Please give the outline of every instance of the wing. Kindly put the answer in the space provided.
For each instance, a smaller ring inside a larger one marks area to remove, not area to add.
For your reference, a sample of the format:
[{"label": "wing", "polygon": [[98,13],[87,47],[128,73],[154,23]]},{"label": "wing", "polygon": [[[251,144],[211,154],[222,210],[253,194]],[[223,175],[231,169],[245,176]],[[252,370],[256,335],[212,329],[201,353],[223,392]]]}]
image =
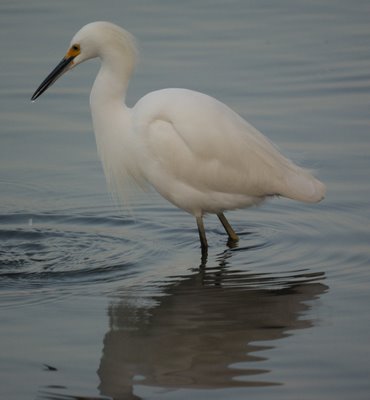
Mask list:
[{"label": "wing", "polygon": [[185,89],[166,89],[148,94],[134,107],[133,120],[135,132],[140,136],[146,159],[141,163],[147,166],[145,173],[155,185],[157,181],[178,182],[203,192],[216,192],[261,197],[278,194],[286,195],[287,189],[286,177],[290,174],[295,175],[304,173],[309,174],[281,155],[273,145],[257,130],[224,104],[209,96]]}]

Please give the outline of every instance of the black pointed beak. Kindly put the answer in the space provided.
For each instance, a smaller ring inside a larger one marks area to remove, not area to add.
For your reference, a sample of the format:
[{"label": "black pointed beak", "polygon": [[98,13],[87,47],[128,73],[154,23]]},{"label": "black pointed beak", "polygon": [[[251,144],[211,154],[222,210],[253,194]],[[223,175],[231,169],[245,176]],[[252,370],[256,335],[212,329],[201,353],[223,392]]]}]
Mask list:
[{"label": "black pointed beak", "polygon": [[45,79],[40,85],[34,93],[31,98],[32,101],[36,100],[43,92],[47,90],[47,88],[51,86],[58,78],[70,68],[72,61],[76,57],[73,56],[69,57],[64,57],[60,62],[54,69]]}]

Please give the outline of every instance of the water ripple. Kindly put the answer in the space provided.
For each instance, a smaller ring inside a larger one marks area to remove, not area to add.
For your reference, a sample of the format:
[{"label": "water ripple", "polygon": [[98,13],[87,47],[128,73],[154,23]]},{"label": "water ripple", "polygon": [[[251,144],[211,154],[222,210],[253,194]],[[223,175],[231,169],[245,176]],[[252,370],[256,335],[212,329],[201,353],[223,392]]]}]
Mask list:
[{"label": "water ripple", "polygon": [[0,216],[1,225],[0,232],[0,275],[2,292],[35,289],[44,289],[51,288],[57,285],[94,285],[100,282],[107,282],[120,279],[133,273],[132,266],[141,261],[152,251],[143,251],[143,244],[139,239],[139,234],[136,229],[131,229],[128,235],[125,229],[134,222],[129,219],[110,217],[81,216],[64,216],[59,214],[35,215],[15,213]]},{"label": "water ripple", "polygon": [[[284,287],[289,275],[289,283],[318,279],[318,271],[328,271],[335,276],[345,276],[352,279],[348,268],[337,268],[339,264],[365,269],[368,263],[367,236],[361,229],[361,223],[352,216],[348,217],[348,209],[336,208],[335,212],[329,212],[325,206],[314,211],[299,205],[289,206],[278,203],[260,210],[230,212],[230,220],[241,238],[237,244],[227,243],[227,238],[217,219],[210,215],[206,222],[210,246],[208,261],[201,260],[197,230],[193,219],[181,211],[161,205],[151,207],[148,202],[135,208],[134,216],[121,216],[115,207],[43,213],[36,214],[17,212],[0,215],[0,265],[1,293],[9,299],[8,306],[18,294],[36,290],[48,293],[49,298],[56,295],[52,290],[57,286],[59,295],[64,296],[74,291],[91,293],[92,288],[109,295],[121,287],[128,291],[133,288],[145,296],[142,290],[156,293],[164,282],[172,282],[206,264],[208,284],[213,278],[215,286],[226,270],[223,286],[248,288],[263,287]],[[337,246],[338,240],[351,245],[340,250]],[[253,278],[258,272],[258,279]]]}]

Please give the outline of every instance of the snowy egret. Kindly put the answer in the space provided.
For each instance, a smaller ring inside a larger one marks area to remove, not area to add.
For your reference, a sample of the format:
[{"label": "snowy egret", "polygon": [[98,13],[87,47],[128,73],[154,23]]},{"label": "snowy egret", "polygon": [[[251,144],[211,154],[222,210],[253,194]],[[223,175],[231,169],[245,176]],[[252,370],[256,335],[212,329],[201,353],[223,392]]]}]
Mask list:
[{"label": "snowy egret", "polygon": [[91,91],[90,104],[98,151],[101,158],[106,178],[111,188],[117,192],[124,185],[126,178],[131,177],[140,185],[149,184],[171,203],[193,215],[196,219],[202,251],[206,254],[208,246],[202,217],[209,212],[217,215],[231,240],[236,242],[239,238],[224,215],[225,211],[257,205],[268,197],[281,196],[305,202],[314,203],[324,199],[325,185],[314,178],[310,172],[298,166],[282,155],[268,139],[226,105],[207,95],[191,90],[176,88],[157,90],[146,95],[132,108],[127,107],[124,101],[130,77],[135,65],[136,55],[135,39],[127,31],[112,23],[100,21],[88,24],[81,28],[73,38],[66,54],[56,67],[41,84],[32,96],[32,100],[36,99],[64,73],[86,60],[98,57],[102,63]]}]

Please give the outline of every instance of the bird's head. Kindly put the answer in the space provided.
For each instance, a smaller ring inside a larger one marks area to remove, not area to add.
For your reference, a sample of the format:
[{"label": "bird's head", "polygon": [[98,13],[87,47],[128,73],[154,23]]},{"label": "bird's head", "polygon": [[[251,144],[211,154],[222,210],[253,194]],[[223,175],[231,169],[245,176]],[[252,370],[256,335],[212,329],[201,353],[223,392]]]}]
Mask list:
[{"label": "bird's head", "polygon": [[70,45],[64,57],[40,85],[34,93],[31,99],[33,102],[44,92],[62,75],[79,64],[89,59],[98,57],[107,59],[116,56],[117,54],[126,57],[127,63],[134,65],[136,57],[136,50],[134,38],[126,31],[113,23],[102,21],[90,23],[81,28],[75,35],[71,41]]}]

